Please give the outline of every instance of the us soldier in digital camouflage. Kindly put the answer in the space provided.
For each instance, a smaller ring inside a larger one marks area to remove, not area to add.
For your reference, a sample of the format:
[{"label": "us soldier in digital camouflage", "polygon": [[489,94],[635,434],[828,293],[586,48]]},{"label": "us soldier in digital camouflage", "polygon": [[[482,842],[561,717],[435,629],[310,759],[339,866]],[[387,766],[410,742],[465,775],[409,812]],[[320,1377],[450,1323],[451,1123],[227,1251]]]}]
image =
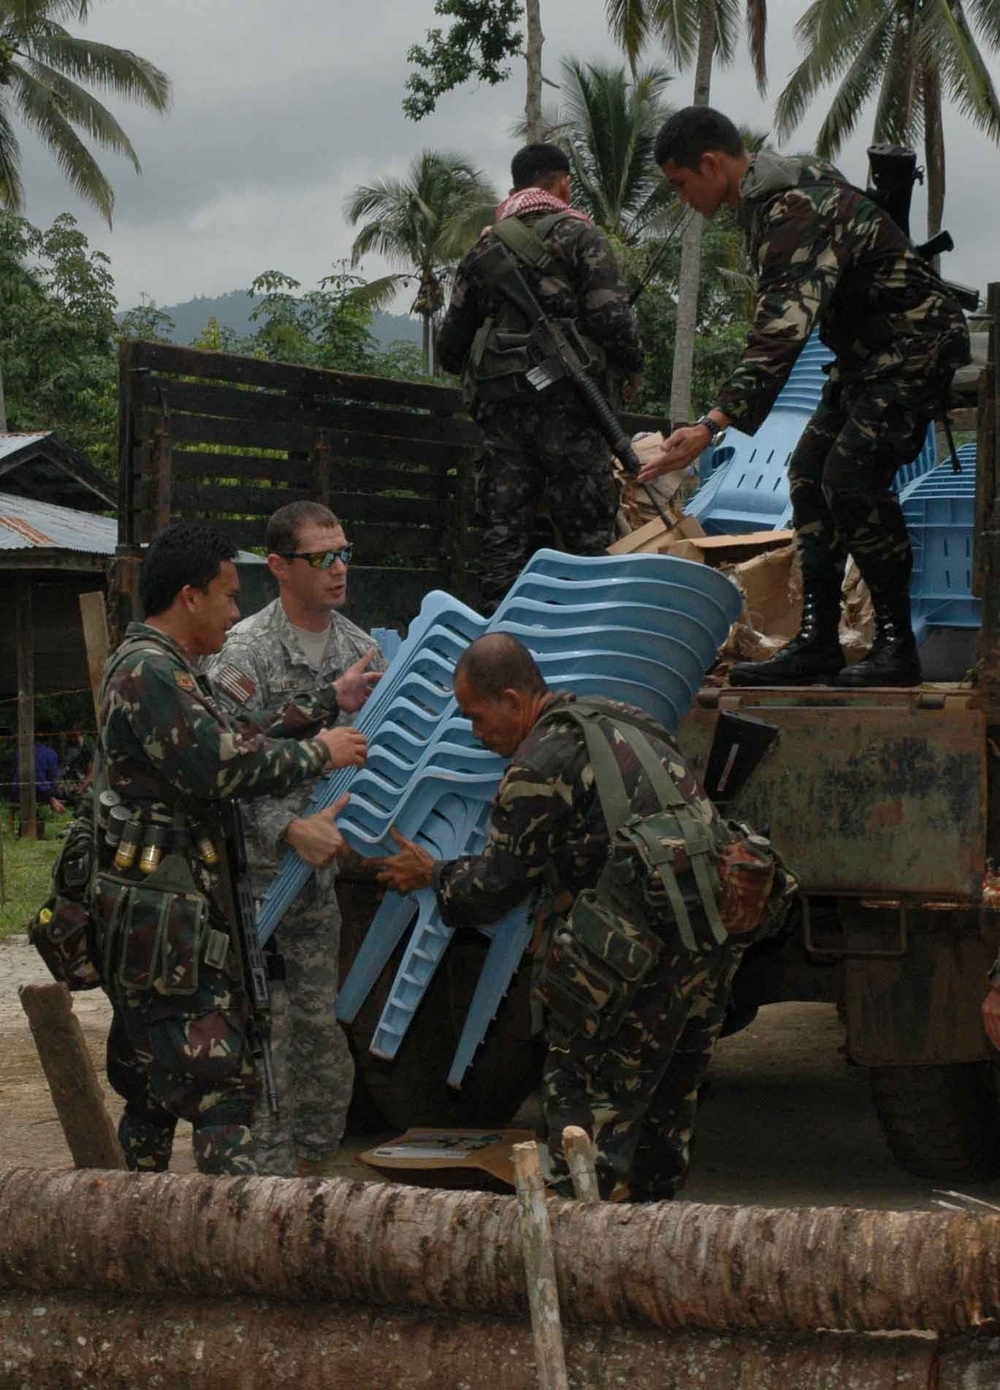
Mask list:
[{"label": "us soldier in digital camouflage", "polygon": [[196,1164],[203,1173],[254,1173],[250,1128],[258,1086],[246,1036],[247,1007],[232,939],[231,892],[216,811],[221,800],[281,796],[332,766],[364,765],[365,737],[353,730],[321,728],[337,712],[333,700],[286,699],[251,723],[226,717],[197,662],[221,648],[226,631],[238,617],[235,548],[221,529],[204,523],[171,525],[151,544],[141,567],[139,588],[146,620],[132,623],[106,668],[102,685],[97,792],[105,792],[101,817],[118,821],[120,856],[102,833],[96,892],[96,944],[103,984],[115,1008],[107,1055],[109,1081],[126,1102],[118,1132],[129,1168],[157,1172],[168,1167],[177,1118],[191,1121]]},{"label": "us soldier in digital camouflage", "polygon": [[529,363],[524,341],[531,326],[492,288],[479,263],[483,253],[514,222],[527,233],[509,246],[544,312],[575,334],[582,359],[592,363],[591,373],[606,389],[610,373],[627,379],[622,391],[627,400],[637,388],[643,361],[636,321],[610,243],[586,215],[570,207],[570,165],[565,152],[551,144],[533,144],[520,149],[512,161],[512,194],[497,207],[494,227],[486,230],[458,267],[449,306],[437,338],[438,361],[447,371],[462,373],[474,415],[485,433],[485,449],[477,477],[477,505],[484,529],[481,552],[483,610],[492,613],[528,558],[532,528],[543,495],[547,495],[555,522],[568,552],[587,555],[602,553],[611,541],[618,502],[610,452],[595,422],[566,379],[539,393],[526,378]]},{"label": "us soldier in digital camouflage", "polygon": [[[445,924],[453,927],[491,925],[531,895],[540,895],[535,955],[544,956],[554,926],[582,890],[595,886],[607,857],[609,837],[582,731],[571,719],[538,722],[545,714],[571,704],[574,696],[549,690],[529,651],[511,635],[491,634],[472,642],[455,669],[455,695],[477,738],[489,749],[511,759],[493,805],[487,841],[480,854],[452,861],[435,861],[425,850],[394,832],[401,851],[388,860],[379,878],[402,894],[433,885]],[[733,938],[693,957],[667,945],[614,1036],[598,1043],[582,1035],[550,1041],[542,1079],[545,1113],[556,1184],[569,1195],[561,1143],[564,1126],[578,1124],[595,1138],[602,1195],[639,1201],[671,1198],[687,1172],[699,1085],[717,1039],[743,945]],[[633,711],[694,815],[710,824],[718,814],[668,733],[640,711]],[[660,806],[630,744],[616,732],[614,751],[632,814],[647,814]],[[609,710],[630,708],[608,700]]]},{"label": "us soldier in digital camouflage", "polygon": [[[254,1122],[255,1156],[259,1172],[287,1176],[321,1174],[340,1146],[353,1087],[354,1065],[346,1037],[334,1011],[339,980],[340,916],[335,883],[339,857],[350,858],[354,873],[375,867],[345,849],[331,812],[303,816],[315,787],[310,779],[275,797],[257,799],[244,810],[248,856],[255,897],[264,896],[287,844],[316,870],[282,921],[275,938],[286,970],[272,992],[272,1053],[280,1103],[277,1117],[260,1107]],[[375,641],[340,612],[346,600],[351,549],[339,518],[324,504],[302,500],[279,509],[269,520],[265,540],[270,568],[279,585],[279,598],[230,629],[223,649],[207,667],[225,709],[249,718],[304,691],[327,705],[341,724],[361,708],[386,666]]]},{"label": "us soldier in digital camouflage", "polygon": [[[683,202],[709,218],[725,203],[738,210],[758,284],[755,313],[743,359],[717,395],[714,407],[695,424],[677,428],[639,476],[642,481],[689,465],[730,423],[751,434],[763,423],[813,328],[836,355],[821,400],[791,457],[789,475],[795,533],[803,574],[803,615],[799,634],[770,660],[737,664],[729,671],[732,684],[753,686],[824,683],[853,687],[914,685],[922,678],[910,618],[911,545],[892,479],[921,452],[930,420],[941,413],[955,368],[969,360],[969,338],[963,315],[934,271],[883,209],[826,162],[767,153],[749,155],[733,122],[712,108],[688,107],[669,117],[656,138],[655,159]],[[875,620],[875,640],[866,659],[846,669],[838,635],[841,588],[847,554],[852,555],[871,593]]]}]

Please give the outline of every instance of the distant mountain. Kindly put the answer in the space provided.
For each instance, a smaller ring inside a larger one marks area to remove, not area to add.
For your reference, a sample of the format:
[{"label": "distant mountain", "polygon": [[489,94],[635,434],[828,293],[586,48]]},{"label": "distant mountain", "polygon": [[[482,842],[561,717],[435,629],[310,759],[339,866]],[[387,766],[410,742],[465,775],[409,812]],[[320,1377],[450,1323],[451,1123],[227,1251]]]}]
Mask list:
[{"label": "distant mountain", "polygon": [[[230,328],[242,337],[251,334],[255,327],[249,318],[261,298],[252,296],[245,290],[234,290],[219,296],[200,296],[178,304],[157,306],[174,321],[175,327],[170,336],[175,343],[186,345],[199,336],[209,318],[215,317],[221,326]],[[371,329],[382,348],[397,340],[421,343],[421,321],[406,315],[400,315],[376,312]]]}]

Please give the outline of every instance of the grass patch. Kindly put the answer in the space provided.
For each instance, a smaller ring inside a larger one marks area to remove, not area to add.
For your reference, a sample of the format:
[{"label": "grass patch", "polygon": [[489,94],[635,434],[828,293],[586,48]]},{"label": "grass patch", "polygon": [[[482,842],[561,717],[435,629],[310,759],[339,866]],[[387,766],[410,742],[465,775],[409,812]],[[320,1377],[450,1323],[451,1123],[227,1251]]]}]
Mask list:
[{"label": "grass patch", "polygon": [[[5,818],[2,831],[3,877],[3,900],[0,904],[0,938],[23,932],[27,921],[42,904],[48,895],[52,865],[62,843],[58,833],[72,820],[70,813],[60,815],[47,815],[45,822],[45,838],[40,840],[15,838],[9,830]],[[6,808],[1,811],[6,817]]]}]

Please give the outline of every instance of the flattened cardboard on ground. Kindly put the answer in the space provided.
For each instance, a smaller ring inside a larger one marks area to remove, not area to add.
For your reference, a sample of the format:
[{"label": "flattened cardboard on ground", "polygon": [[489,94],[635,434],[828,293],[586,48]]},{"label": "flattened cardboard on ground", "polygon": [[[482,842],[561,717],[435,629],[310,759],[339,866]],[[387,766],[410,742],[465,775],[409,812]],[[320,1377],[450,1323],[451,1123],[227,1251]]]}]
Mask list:
[{"label": "flattened cardboard on ground", "polygon": [[705,533],[696,517],[683,515],[668,529],[658,517],[610,545],[607,553],[613,555],[623,555],[641,553],[665,553],[669,546],[681,540],[704,537]]},{"label": "flattened cardboard on ground", "polygon": [[403,1134],[357,1156],[360,1160],[379,1170],[410,1174],[410,1181],[418,1184],[436,1171],[460,1169],[477,1169],[513,1188],[515,1183],[511,1151],[514,1144],[534,1141],[536,1136],[533,1130],[503,1129],[417,1128],[409,1128]]},{"label": "flattened cardboard on ground", "polygon": [[703,562],[716,567],[723,564],[738,564],[766,551],[777,549],[789,543],[795,534],[790,530],[753,532],[737,535],[718,535],[678,540],[671,543],[663,553],[682,558]]}]

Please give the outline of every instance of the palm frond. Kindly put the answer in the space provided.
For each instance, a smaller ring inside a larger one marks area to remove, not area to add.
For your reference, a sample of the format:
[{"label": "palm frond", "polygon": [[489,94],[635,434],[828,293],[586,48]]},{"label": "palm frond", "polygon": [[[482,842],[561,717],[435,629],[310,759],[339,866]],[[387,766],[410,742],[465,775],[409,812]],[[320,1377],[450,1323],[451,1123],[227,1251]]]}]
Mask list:
[{"label": "palm frond", "polygon": [[170,104],[171,86],[169,78],[153,64],[128,50],[88,41],[70,34],[59,26],[52,23],[37,27],[25,45],[24,56],[32,57],[57,69],[68,78],[112,91],[117,95],[159,112],[165,111]]},{"label": "palm frond", "polygon": [[80,196],[98,209],[110,225],[114,206],[114,194],[111,185],[63,113],[61,101],[48,86],[42,83],[20,64],[13,64],[11,70],[14,101],[21,116],[30,127],[35,130],[52,152],[63,175]]},{"label": "palm frond", "polygon": [[943,85],[952,103],[980,129],[985,131],[993,141],[1000,142],[1000,104],[992,79],[966,20],[958,0],[932,0],[921,14],[920,40],[936,58]]},{"label": "palm frond", "polygon": [[748,45],[758,90],[762,96],[766,93],[767,85],[766,56],[766,45],[767,13],[766,0],[746,0],[746,26]]},{"label": "palm frond", "polygon": [[83,88],[52,68],[37,61],[31,61],[27,66],[40,83],[50,90],[64,118],[104,146],[130,160],[137,173],[142,170],[133,145],[118,122],[103,104]]},{"label": "palm frond", "polygon": [[633,70],[651,34],[650,13],[646,0],[606,0],[605,12],[610,34],[615,43],[621,48]]},{"label": "palm frond", "polygon": [[816,151],[821,158],[834,159],[844,143],[854,131],[864,106],[875,89],[887,58],[891,40],[891,19],[887,18],[868,34],[866,41],[851,63],[842,80],[820,129],[816,144]]},{"label": "palm frond", "polygon": [[391,274],[356,286],[347,291],[344,296],[344,302],[350,302],[363,309],[375,312],[384,308],[392,303],[399,289],[410,277],[399,274]]},{"label": "palm frond", "polygon": [[24,192],[19,170],[20,166],[20,151],[17,139],[8,117],[3,98],[0,96],[0,205],[16,212],[23,206]]},{"label": "palm frond", "polygon": [[1000,3],[996,0],[970,0],[969,7],[975,29],[981,32],[989,49],[995,52],[1000,48]]}]

